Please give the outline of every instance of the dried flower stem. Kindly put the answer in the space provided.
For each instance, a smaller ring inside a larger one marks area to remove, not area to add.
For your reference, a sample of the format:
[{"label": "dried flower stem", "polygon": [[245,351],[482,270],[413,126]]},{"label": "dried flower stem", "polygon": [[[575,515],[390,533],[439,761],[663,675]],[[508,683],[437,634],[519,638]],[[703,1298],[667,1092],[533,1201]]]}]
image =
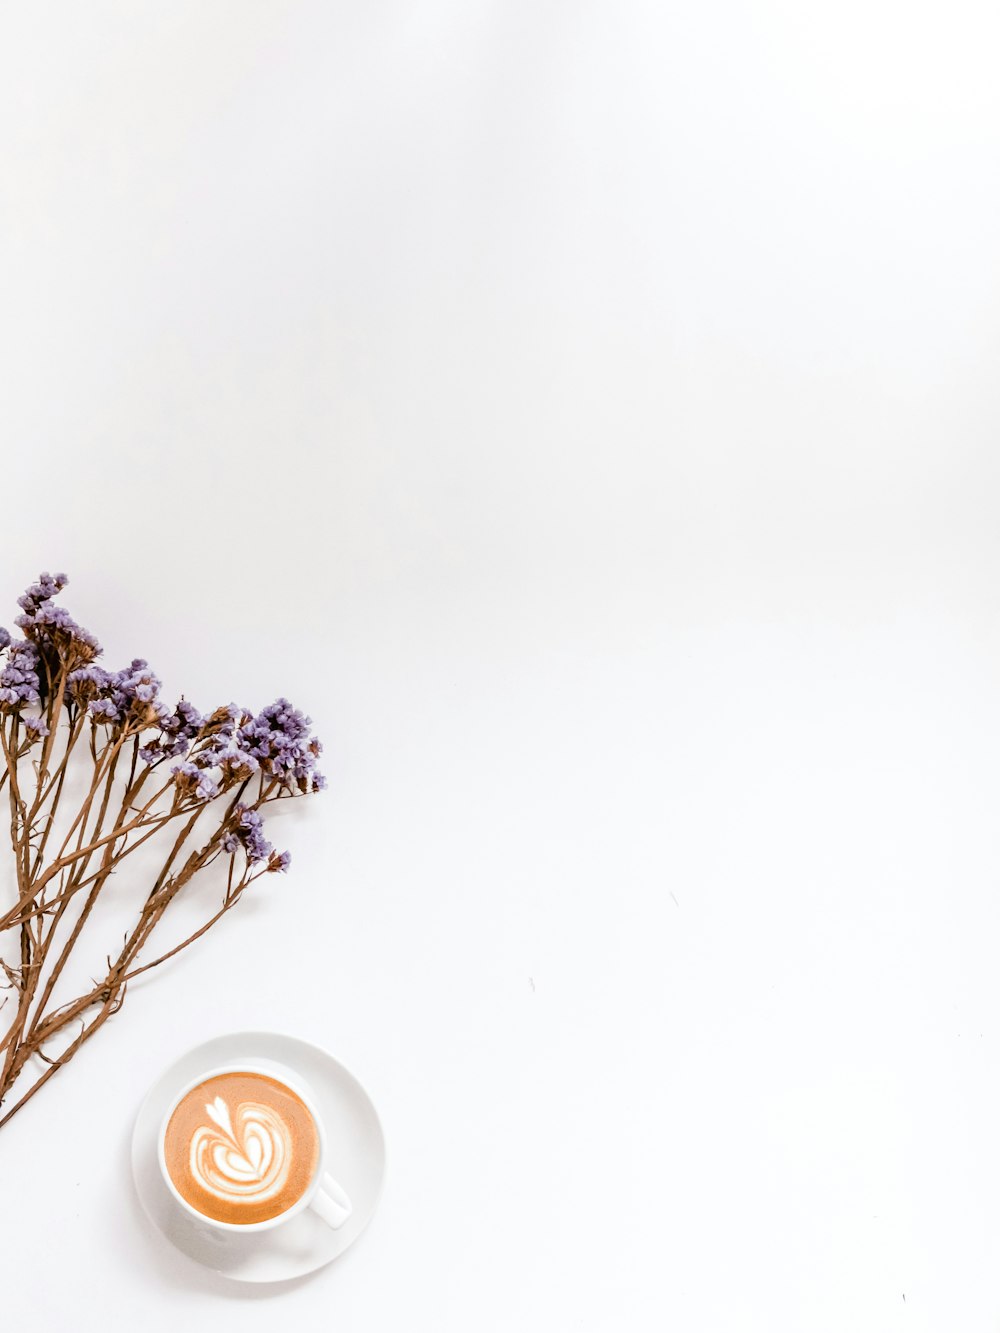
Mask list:
[{"label": "dried flower stem", "polygon": [[[93,665],[100,646],[52,601],[66,577],[44,575],[20,600],[24,640],[15,642],[0,628],[0,793],[6,791],[17,900],[0,915],[0,955],[5,939],[17,944],[17,962],[0,957],[8,997],[16,1001],[0,1043],[0,1107],[36,1055],[47,1067],[0,1117],[2,1127],[122,1005],[130,982],[174,957],[217,924],[261,875],[287,869],[288,853],[275,853],[264,837],[260,811],[274,801],[318,790],[325,784],[315,768],[320,743],[308,734],[309,721],[282,699],[256,715],[230,704],[205,718],[184,700],[172,711],[159,701],[159,681],[141,659],[115,674]],[[109,883],[137,850],[154,848],[171,827],[158,871],[151,872],[117,954],[107,953],[104,973],[73,999],[56,1000]],[[146,962],[139,959],[170,907],[195,876],[221,858],[229,863],[221,904],[185,938]],[[69,778],[81,764],[92,770],[75,810],[59,814]],[[58,840],[58,851],[48,855],[50,836]],[[65,1043],[52,1055],[52,1043]]]}]

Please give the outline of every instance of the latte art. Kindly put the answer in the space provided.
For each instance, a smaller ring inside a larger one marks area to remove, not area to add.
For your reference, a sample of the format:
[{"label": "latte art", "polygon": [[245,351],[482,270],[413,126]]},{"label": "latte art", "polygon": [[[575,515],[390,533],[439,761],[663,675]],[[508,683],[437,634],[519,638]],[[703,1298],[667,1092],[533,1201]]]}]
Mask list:
[{"label": "latte art", "polygon": [[191,1139],[190,1168],[192,1179],[209,1193],[225,1198],[266,1200],[279,1193],[286,1183],[292,1147],[289,1128],[276,1112],[268,1106],[252,1102],[238,1103],[232,1116],[224,1098],[217,1095],[213,1102],[206,1104],[205,1110],[214,1125],[200,1127]]},{"label": "latte art", "polygon": [[170,1180],[183,1199],[197,1211],[217,1221],[247,1226],[276,1217],[293,1207],[313,1182],[319,1169],[320,1146],[318,1129],[308,1107],[294,1090],[270,1075],[249,1071],[228,1071],[211,1076],[182,1096],[170,1116],[164,1132],[163,1159]]}]

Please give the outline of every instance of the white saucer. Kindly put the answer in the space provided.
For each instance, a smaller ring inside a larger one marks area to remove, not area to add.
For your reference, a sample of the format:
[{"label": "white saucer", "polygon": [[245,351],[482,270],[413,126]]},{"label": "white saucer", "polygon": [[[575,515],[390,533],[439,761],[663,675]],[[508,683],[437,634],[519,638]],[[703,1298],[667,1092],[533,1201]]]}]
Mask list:
[{"label": "white saucer", "polygon": [[[132,1171],[141,1204],[154,1225],[180,1250],[201,1265],[236,1281],[255,1283],[281,1281],[306,1275],[334,1260],[356,1240],[373,1216],[382,1187],[385,1165],[384,1135],[373,1103],[357,1080],[325,1050],[294,1037],[268,1032],[242,1032],[216,1037],[190,1050],[169,1066],[152,1086],[139,1111],[132,1136]],[[329,1167],[348,1192],[353,1206],[351,1217],[335,1231],[308,1208],[279,1228],[249,1235],[216,1232],[203,1227],[177,1205],[164,1184],[157,1161],[156,1133],[173,1096],[183,1085],[214,1066],[256,1058],[275,1059],[301,1075],[314,1092],[329,1142]]]}]

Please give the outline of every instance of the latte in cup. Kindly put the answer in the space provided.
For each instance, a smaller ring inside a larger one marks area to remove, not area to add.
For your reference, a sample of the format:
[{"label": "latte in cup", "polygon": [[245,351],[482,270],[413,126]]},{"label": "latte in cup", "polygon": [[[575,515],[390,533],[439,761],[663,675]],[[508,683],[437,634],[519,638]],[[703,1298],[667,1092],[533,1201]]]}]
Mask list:
[{"label": "latte in cup", "polygon": [[254,1224],[277,1217],[295,1205],[312,1184],[320,1162],[320,1136],[312,1114],[298,1094],[277,1079],[251,1070],[214,1074],[182,1096],[169,1118],[163,1140],[163,1157],[172,1185],[190,1206],[210,1219],[229,1224]]}]

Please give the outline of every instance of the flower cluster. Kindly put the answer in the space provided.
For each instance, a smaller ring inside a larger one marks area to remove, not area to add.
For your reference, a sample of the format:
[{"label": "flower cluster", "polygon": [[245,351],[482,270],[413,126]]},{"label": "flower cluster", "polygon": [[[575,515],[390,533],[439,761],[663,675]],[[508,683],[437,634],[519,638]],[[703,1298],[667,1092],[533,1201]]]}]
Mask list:
[{"label": "flower cluster", "polygon": [[89,665],[73,670],[67,677],[66,694],[67,700],[71,703],[83,706],[92,700],[96,699],[101,690],[105,688],[109,675],[101,666]]},{"label": "flower cluster", "polygon": [[23,724],[27,739],[32,742],[45,738],[50,734],[50,730],[44,719],[40,717],[28,716],[23,719]]},{"label": "flower cluster", "polygon": [[282,697],[255,715],[234,705],[219,710],[208,719],[203,733],[204,743],[192,752],[191,762],[206,768],[219,768],[225,787],[259,773],[288,791],[303,793],[321,790],[326,786],[325,778],[316,769],[316,762],[323,749],[318,738],[309,734],[311,720]]},{"label": "flower cluster", "polygon": [[315,767],[322,748],[317,737],[309,735],[312,720],[292,706],[287,699],[279,698],[239,728],[236,739],[241,750],[255,760],[266,775],[275,779],[285,788],[302,792],[321,789],[325,782]]},{"label": "flower cluster", "polygon": [[37,583],[30,586],[17,601],[23,612],[14,622],[24,631],[26,638],[40,647],[43,652],[50,650],[54,657],[60,660],[88,663],[102,651],[95,636],[78,624],[64,607],[53,605],[52,598],[65,587],[68,581],[65,574],[50,575],[44,572]]},{"label": "flower cluster", "polygon": [[[157,701],[161,683],[144,659],[136,658],[129,666],[115,673],[102,672],[100,677],[89,676],[88,681],[97,680],[97,696],[88,703],[88,711],[93,719],[119,727],[129,725],[137,730],[161,720],[164,711]],[[69,682],[79,673],[73,672]]]},{"label": "flower cluster", "polygon": [[[23,612],[16,622],[27,638],[13,643],[8,632],[0,628],[0,651],[8,649],[7,660],[0,674],[0,712],[40,703],[44,667],[55,650],[68,667],[64,696],[74,718],[82,708],[94,727],[108,726],[113,737],[145,731],[149,737],[137,752],[144,763],[151,765],[169,759],[179,760],[170,770],[176,800],[203,805],[254,777],[289,795],[321,791],[327,784],[315,765],[323,749],[317,737],[310,734],[311,720],[282,696],[257,714],[231,703],[206,716],[183,698],[172,711],[160,698],[161,682],[144,659],[137,658],[120,671],[111,673],[91,660],[102,650],[94,637],[78,626],[66,610],[51,601],[67,582],[65,574],[45,574],[18,600]],[[289,853],[277,853],[263,835],[263,822],[256,809],[239,804],[222,845],[227,854],[242,849],[250,863],[267,862],[267,870],[287,870]],[[48,726],[42,719],[24,719],[30,741],[48,735]]]},{"label": "flower cluster", "polygon": [[186,762],[173,767],[171,771],[177,791],[180,796],[195,796],[201,803],[210,801],[220,794],[221,789],[219,783],[205,770],[190,762]]},{"label": "flower cluster", "polygon": [[164,758],[175,758],[188,752],[192,742],[198,735],[204,723],[203,717],[194,706],[182,698],[173,712],[160,716],[160,735],[142,747],[139,752],[143,761],[150,764]]},{"label": "flower cluster", "polygon": [[[170,717],[169,710],[159,700],[160,681],[144,659],[136,658],[128,667],[112,674],[94,663],[78,668],[67,675],[66,695],[70,703],[85,707],[93,721],[121,728],[127,725],[134,731],[157,724],[166,726]],[[174,733],[181,729],[183,715],[180,722],[170,724]],[[161,750],[157,748],[154,755],[160,757]],[[182,753],[181,748],[172,753]]]},{"label": "flower cluster", "polygon": [[68,577],[61,572],[53,576],[45,572],[40,575],[39,581],[28,588],[22,596],[17,599],[17,603],[27,615],[33,615],[39,610],[41,606],[52,598],[68,584]]},{"label": "flower cluster", "polygon": [[286,851],[280,853],[274,852],[272,845],[264,836],[262,819],[257,811],[242,805],[237,805],[233,813],[233,824],[222,839],[222,850],[228,854],[233,854],[242,848],[249,863],[258,863],[266,860],[268,872],[286,871],[290,863],[290,853]]},{"label": "flower cluster", "polygon": [[227,786],[251,777],[260,771],[260,762],[243,748],[240,738],[241,729],[253,720],[253,714],[234,703],[217,709],[206,721],[202,734],[203,743],[192,753],[192,761],[202,767],[219,769],[223,780]]},{"label": "flower cluster", "polygon": [[10,642],[8,637],[9,648],[7,660],[0,674],[0,711],[17,711],[25,706],[37,704],[40,699],[40,680],[38,672],[39,659],[37,650],[32,643],[25,641]]}]

